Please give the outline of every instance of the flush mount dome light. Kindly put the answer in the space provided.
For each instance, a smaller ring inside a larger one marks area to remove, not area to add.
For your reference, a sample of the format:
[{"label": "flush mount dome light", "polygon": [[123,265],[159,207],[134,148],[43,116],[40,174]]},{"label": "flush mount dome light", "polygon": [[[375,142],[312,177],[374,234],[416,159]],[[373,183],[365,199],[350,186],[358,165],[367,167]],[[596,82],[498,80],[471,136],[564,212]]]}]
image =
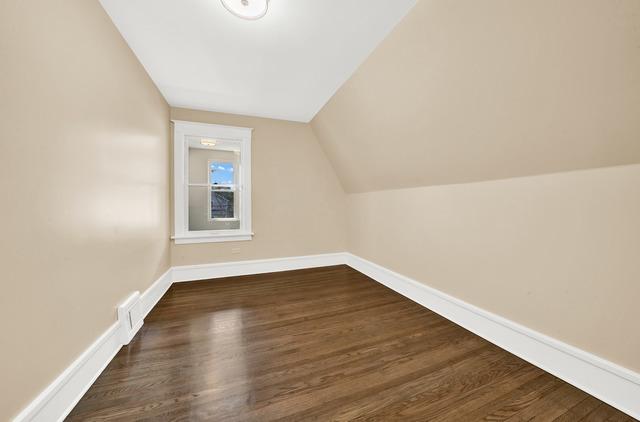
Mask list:
[{"label": "flush mount dome light", "polygon": [[222,4],[229,12],[238,17],[250,20],[257,20],[264,16],[267,12],[269,0],[221,0]]}]

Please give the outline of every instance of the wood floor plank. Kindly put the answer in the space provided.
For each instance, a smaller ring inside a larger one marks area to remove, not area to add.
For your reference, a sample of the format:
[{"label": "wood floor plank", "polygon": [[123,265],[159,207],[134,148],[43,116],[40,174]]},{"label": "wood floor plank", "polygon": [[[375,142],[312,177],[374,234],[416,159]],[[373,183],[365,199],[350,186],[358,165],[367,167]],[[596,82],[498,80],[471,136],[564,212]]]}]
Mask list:
[{"label": "wood floor plank", "polygon": [[581,420],[592,412],[601,405],[604,403],[592,396],[585,397],[585,399],[574,406],[566,412],[555,419],[554,418],[554,422],[576,422]]},{"label": "wood floor plank", "polygon": [[417,421],[518,420],[633,420],[626,415],[482,339],[348,267],[331,267],[174,284],[151,312],[134,340],[120,351],[68,416],[68,421],[190,421],[413,420]]},{"label": "wood floor plank", "polygon": [[612,407],[604,403],[600,403],[594,410],[583,417],[580,421],[587,422],[624,422],[629,421],[633,419],[626,415],[618,411]]},{"label": "wood floor plank", "polygon": [[[459,414],[460,418],[466,420],[480,420],[503,421],[509,419],[520,411],[531,405],[548,393],[558,388],[562,385],[562,381],[538,369],[535,373],[537,376],[518,386],[514,386],[511,390],[505,392],[495,399],[487,402],[483,405],[463,414]],[[493,384],[486,387],[491,393],[495,390]]]}]

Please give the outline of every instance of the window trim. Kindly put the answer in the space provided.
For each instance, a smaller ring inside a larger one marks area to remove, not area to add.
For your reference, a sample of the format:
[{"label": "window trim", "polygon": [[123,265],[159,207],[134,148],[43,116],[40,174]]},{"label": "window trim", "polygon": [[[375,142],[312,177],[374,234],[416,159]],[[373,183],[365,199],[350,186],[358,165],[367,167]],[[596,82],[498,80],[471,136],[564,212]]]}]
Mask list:
[{"label": "window trim", "polygon": [[[174,161],[174,234],[172,238],[176,244],[198,243],[251,240],[253,235],[251,221],[251,139],[253,128],[246,128],[184,121],[172,120],[174,128]],[[238,180],[236,184],[236,192],[240,194],[239,216],[240,222],[240,229],[189,231],[188,227],[188,176],[189,172],[187,136],[217,139],[227,141],[238,142],[240,146],[240,161],[237,165],[238,169]]]}]

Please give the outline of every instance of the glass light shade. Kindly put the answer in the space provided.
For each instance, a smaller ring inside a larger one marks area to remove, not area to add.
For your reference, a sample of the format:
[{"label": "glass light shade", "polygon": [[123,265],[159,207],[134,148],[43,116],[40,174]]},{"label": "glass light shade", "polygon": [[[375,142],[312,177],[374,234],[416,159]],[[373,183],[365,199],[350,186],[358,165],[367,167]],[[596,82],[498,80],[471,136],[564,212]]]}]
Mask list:
[{"label": "glass light shade", "polygon": [[269,0],[221,0],[224,7],[230,12],[236,16],[244,19],[255,20],[264,16],[267,12]]}]

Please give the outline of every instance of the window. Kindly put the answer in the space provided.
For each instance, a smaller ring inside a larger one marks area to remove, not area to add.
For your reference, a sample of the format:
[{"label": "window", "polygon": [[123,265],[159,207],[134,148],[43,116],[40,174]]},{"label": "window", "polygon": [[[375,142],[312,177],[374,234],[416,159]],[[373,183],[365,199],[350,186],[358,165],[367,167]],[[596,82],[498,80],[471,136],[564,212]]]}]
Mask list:
[{"label": "window", "polygon": [[209,219],[227,220],[236,218],[236,211],[235,194],[237,190],[237,184],[235,180],[235,174],[238,174],[233,162],[209,161],[208,165],[209,173]]},{"label": "window", "polygon": [[190,243],[251,240],[251,181],[250,177],[251,129],[178,121],[174,121],[174,138],[175,234],[173,238],[177,244]]}]

